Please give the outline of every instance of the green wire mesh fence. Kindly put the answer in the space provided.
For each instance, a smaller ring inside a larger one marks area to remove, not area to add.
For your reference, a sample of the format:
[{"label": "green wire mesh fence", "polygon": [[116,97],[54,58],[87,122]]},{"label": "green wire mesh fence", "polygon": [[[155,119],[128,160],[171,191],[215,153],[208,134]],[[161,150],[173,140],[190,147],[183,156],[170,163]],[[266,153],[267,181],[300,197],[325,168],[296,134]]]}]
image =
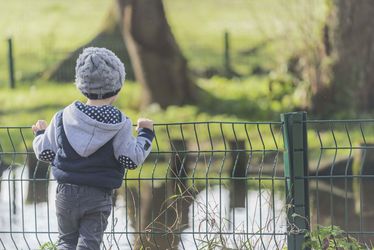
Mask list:
[{"label": "green wire mesh fence", "polygon": [[[113,208],[103,242],[102,249],[279,249],[286,247],[293,250],[302,243],[307,229],[319,229],[326,226],[338,226],[364,242],[370,242],[374,233],[367,219],[371,217],[370,208],[369,184],[374,175],[370,174],[370,152],[374,147],[369,145],[374,136],[374,120],[356,121],[309,121],[301,119],[293,123],[303,129],[289,126],[289,121],[271,122],[200,122],[156,124],[155,129],[156,136],[151,154],[144,164],[136,169],[126,171],[122,187],[113,193]],[[57,243],[57,226],[54,203],[56,182],[51,175],[49,165],[36,160],[31,147],[33,136],[30,127],[0,127],[0,249],[37,249],[48,243]],[[300,131],[305,140],[300,150],[297,141],[287,142],[291,138],[300,138]],[[303,152],[303,165],[297,164],[297,152]],[[297,170],[309,165],[302,176]],[[299,184],[306,185],[300,193]],[[305,203],[300,205],[299,200]]]},{"label": "green wire mesh fence", "polygon": [[[308,133],[309,175],[304,177],[309,181],[310,200],[309,198],[311,221],[312,229],[316,230],[321,236],[326,228],[337,233],[340,229],[344,230],[344,236],[347,242],[351,241],[351,237],[356,238],[362,245],[364,249],[372,249],[374,240],[374,215],[373,211],[374,203],[374,199],[371,194],[374,181],[374,119],[368,120],[328,120],[322,121],[310,120],[306,122],[308,129]],[[318,237],[318,241],[321,245],[325,244],[323,237]],[[340,243],[335,239],[331,245],[336,246]]]},{"label": "green wire mesh fence", "polygon": [[[127,171],[121,188],[115,191],[113,212],[104,238],[103,249],[137,249],[141,248],[162,249],[197,249],[226,247],[243,249],[252,246],[261,246],[265,248],[280,248],[285,244],[286,228],[284,197],[284,180],[281,159],[281,123],[214,122],[155,124],[156,136],[151,154],[145,163],[137,169]],[[0,245],[6,249],[34,249],[48,242],[56,242],[57,234],[54,201],[56,183],[51,175],[49,166],[36,160],[31,148],[32,135],[29,127],[4,127],[0,129],[2,174],[0,194],[2,198],[1,207]]]}]

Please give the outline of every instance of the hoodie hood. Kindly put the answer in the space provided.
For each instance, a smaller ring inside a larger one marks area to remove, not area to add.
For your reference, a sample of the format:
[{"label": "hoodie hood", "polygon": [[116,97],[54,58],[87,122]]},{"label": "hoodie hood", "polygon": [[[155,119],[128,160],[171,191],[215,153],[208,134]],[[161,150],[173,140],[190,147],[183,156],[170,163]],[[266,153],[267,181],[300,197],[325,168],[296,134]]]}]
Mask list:
[{"label": "hoodie hood", "polygon": [[66,107],[63,112],[63,127],[65,131],[66,136],[69,142],[72,147],[80,156],[85,157],[89,156],[95,152],[114,137],[124,126],[129,125],[126,123],[132,123],[126,116],[121,113],[122,118],[120,123],[112,124],[103,123],[93,119],[77,108],[73,102],[72,104]]}]

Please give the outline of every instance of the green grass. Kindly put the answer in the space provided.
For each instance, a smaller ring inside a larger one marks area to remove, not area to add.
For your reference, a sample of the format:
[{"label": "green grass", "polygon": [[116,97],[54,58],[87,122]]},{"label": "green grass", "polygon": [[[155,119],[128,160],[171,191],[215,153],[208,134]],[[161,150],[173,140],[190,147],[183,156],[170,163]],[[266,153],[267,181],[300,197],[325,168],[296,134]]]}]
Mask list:
[{"label": "green grass", "polygon": [[40,250],[57,250],[57,242],[47,242],[45,243],[40,246]]},{"label": "green grass", "polygon": [[[252,99],[267,99],[266,90],[250,91],[256,87],[257,81],[238,81],[226,82],[218,78],[201,81],[200,86],[207,92],[214,92],[214,95],[203,96],[200,105],[189,105],[182,107],[172,106],[165,110],[161,109],[158,105],[152,105],[143,110],[138,110],[140,95],[140,85],[127,82],[115,104],[135,123],[138,117],[145,116],[159,123],[203,121],[246,121],[271,109],[270,105],[262,105],[262,109],[257,110],[251,106]],[[74,84],[61,84],[42,83],[29,86],[23,86],[14,90],[4,89],[0,92],[0,126],[30,126],[39,119],[50,121],[54,113],[76,100],[86,101],[85,99],[75,87]],[[169,127],[167,132],[165,126],[157,126],[156,130],[159,136],[159,147],[163,148],[168,147],[168,134],[174,138],[181,138],[180,127],[176,125]],[[216,123],[209,126],[213,138],[218,140],[222,149],[222,130],[225,134],[226,139],[234,138],[233,130],[230,124],[221,125]],[[210,141],[206,124],[195,126],[201,140]],[[185,137],[192,141],[196,140],[193,129],[193,125],[184,125]],[[251,129],[259,147],[261,142],[256,126],[250,125],[247,129]],[[235,129],[241,138],[246,138],[245,130],[242,125],[236,125]],[[261,132],[270,135],[269,126],[261,126]],[[272,136],[264,139],[272,144]],[[240,92],[238,86],[249,90]],[[209,145],[202,144],[202,147],[209,148]],[[216,87],[218,91],[210,91]],[[275,121],[279,120],[279,115]],[[262,101],[266,104],[266,100]],[[268,116],[264,118],[272,118]]]},{"label": "green grass", "polygon": [[[188,59],[191,66],[195,71],[202,71],[208,68],[223,69],[223,34],[225,30],[230,31],[232,59],[234,70],[247,76],[254,67],[261,67],[271,71],[284,69],[287,60],[290,56],[308,45],[306,41],[310,42],[320,38],[319,25],[324,19],[326,7],[323,0],[293,0],[289,1],[281,0],[250,1],[245,0],[165,0],[164,3],[168,20],[175,36],[183,52]],[[40,73],[51,67],[67,54],[93,38],[100,28],[112,1],[102,1],[98,0],[86,1],[81,0],[75,1],[71,0],[63,1],[38,0],[31,2],[27,2],[20,0],[0,1],[0,33],[2,37],[0,45],[0,65],[7,65],[6,58],[6,44],[4,40],[7,36],[12,36],[14,40],[16,78],[23,83],[29,79],[36,80]],[[0,85],[6,85],[8,78],[6,67],[0,67]],[[248,56],[242,52],[257,48]]]},{"label": "green grass", "polygon": [[[9,36],[13,37],[16,74],[17,80],[34,78],[36,73],[42,72],[62,58],[68,53],[86,42],[96,34],[100,27],[111,1],[94,0],[90,1],[76,1],[72,0],[62,1],[54,1],[44,0],[28,1],[17,0],[13,1],[0,1],[0,35],[0,65],[7,65],[6,56],[7,47],[4,40]],[[0,67],[0,81],[1,85],[5,85],[8,78],[6,67]]]},{"label": "green grass", "polygon": [[[209,93],[201,99],[197,106],[171,107],[164,111],[155,104],[142,111],[138,110],[140,91],[134,84],[128,84],[117,105],[121,108],[134,120],[143,114],[161,122],[203,120],[279,120],[279,112],[291,111],[302,103],[302,99],[295,93],[294,81],[287,72],[287,61],[290,56],[308,45],[305,40],[319,39],[319,26],[325,15],[325,5],[322,0],[308,1],[293,0],[289,1],[281,0],[249,1],[245,0],[164,0],[167,17],[176,38],[192,69],[201,72],[212,67],[222,71],[223,35],[224,30],[230,31],[233,69],[246,77],[229,80],[217,77],[209,80],[196,79],[199,85]],[[112,1],[74,1],[70,0],[61,2],[46,0],[37,0],[31,3],[20,0],[0,2],[0,33],[5,37],[11,35],[14,39],[14,46],[17,90],[11,91],[6,88],[8,80],[5,40],[0,46],[0,70],[1,108],[0,125],[29,125],[36,119],[40,118],[48,120],[56,110],[81,97],[72,85],[59,85],[52,82],[40,82],[40,74],[54,65],[71,51],[89,41],[99,30]],[[271,73],[264,76],[248,76],[257,66]],[[305,35],[304,26],[308,27],[313,31]],[[270,91],[270,82],[274,83]],[[251,51],[248,55],[242,52]]]},{"label": "green grass", "polygon": [[[135,122],[139,116],[147,116],[159,123],[169,122],[204,121],[227,121],[270,120],[279,121],[279,113],[290,110],[298,105],[298,101],[292,97],[292,87],[279,88],[277,81],[273,83],[273,90],[270,94],[267,79],[262,77],[254,78],[228,80],[223,78],[216,77],[209,80],[205,79],[198,80],[199,85],[205,92],[197,105],[189,105],[182,107],[171,106],[165,111],[155,104],[150,106],[143,110],[138,110],[141,93],[140,86],[131,82],[126,82],[115,105],[121,109]],[[72,83],[68,84],[62,84],[41,82],[36,84],[20,86],[14,90],[3,88],[0,93],[0,126],[21,126],[30,125],[37,119],[50,120],[55,112],[76,100],[86,101]]]},{"label": "green grass", "polygon": [[[242,74],[249,74],[255,65],[271,70],[283,67],[288,57],[307,45],[305,41],[312,42],[320,37],[319,28],[325,17],[326,8],[324,0],[293,0],[289,1],[281,0],[250,1],[246,0],[169,0],[164,1],[168,20],[179,43],[193,68],[200,69],[209,67],[222,68],[223,63],[224,31],[230,32],[232,57],[234,69]],[[248,56],[242,52],[257,48]]]},{"label": "green grass", "polygon": [[[308,1],[293,0],[289,1],[281,0],[250,1],[244,0],[164,0],[167,17],[176,38],[193,71],[203,71],[210,68],[223,69],[223,34],[225,30],[230,31],[233,68],[243,75],[249,75],[254,67],[259,67],[272,72],[268,77],[247,77],[243,80],[228,81],[220,78],[207,81],[199,80],[212,95],[225,101],[209,103],[203,101],[198,108],[188,107],[181,112],[173,107],[165,114],[161,112],[164,119],[173,121],[199,117],[205,119],[210,117],[200,115],[206,111],[215,115],[223,111],[223,116],[234,117],[241,119],[267,119],[275,117],[288,106],[290,111],[299,102],[296,95],[289,95],[292,90],[279,85],[275,91],[267,91],[269,81],[283,79],[287,58],[302,48],[305,40],[319,39],[318,28],[325,15],[325,5],[322,0]],[[34,112],[36,105],[44,107],[39,114],[43,116],[50,115],[52,108],[48,112],[44,101],[38,97],[37,91],[27,90],[32,85],[39,89],[40,74],[54,65],[71,51],[89,41],[99,30],[112,1],[67,1],[59,2],[47,0],[38,0],[30,3],[19,0],[0,2],[0,33],[6,38],[9,34],[14,40],[14,52],[17,86],[27,85],[27,89],[17,92],[17,96],[8,102],[16,101],[15,105],[7,103],[1,110],[7,110],[7,104],[19,110],[14,114],[21,114],[20,109],[30,110],[22,119],[7,116],[0,118],[0,124],[23,122],[29,123]],[[73,88],[56,86],[43,88],[44,96],[53,96],[54,91],[66,93],[65,104],[72,101],[74,93]],[[0,67],[0,88],[6,86],[8,81],[7,67]],[[6,42],[0,43],[0,65],[6,65]],[[40,103],[36,104],[22,103],[28,93]],[[152,106],[147,113],[160,113],[158,107]],[[301,27],[307,25],[311,27],[307,37]],[[126,107],[131,113],[136,104],[129,102],[130,108]],[[50,107],[63,106],[58,100],[56,104],[50,104]],[[292,84],[292,79],[286,79],[287,84]],[[242,52],[252,50],[249,56]],[[217,92],[223,85],[225,91]],[[5,89],[3,94],[8,95]]]},{"label": "green grass", "polygon": [[[286,94],[279,99],[269,96],[265,80],[250,78],[246,80],[234,80],[228,81],[218,77],[207,80],[200,80],[199,84],[207,92],[212,94],[202,99],[198,106],[170,107],[166,110],[162,110],[159,106],[153,105],[141,111],[137,108],[140,96],[139,85],[128,82],[121,92],[116,104],[135,123],[139,116],[149,117],[157,123],[201,121],[257,121],[260,116],[266,121],[280,121],[279,112],[285,112],[295,104],[291,97]],[[283,150],[283,142],[279,124],[272,126],[274,138],[268,124],[257,126],[256,124],[250,125],[236,124],[233,128],[232,124],[210,123],[209,130],[212,140],[211,146],[207,124],[194,125],[169,125],[167,129],[164,125],[156,126],[157,142],[154,146],[154,151],[170,151],[169,138],[178,139],[184,138],[189,141],[189,150],[198,150],[195,130],[198,136],[200,150],[211,150],[213,145],[214,150],[225,150],[228,146],[228,142],[236,137],[246,142],[247,150],[250,147],[246,132],[247,131],[254,149],[261,150],[265,145],[265,149],[276,149],[275,141],[279,149]],[[49,122],[54,113],[75,100],[86,101],[73,84],[62,85],[56,84],[41,83],[31,86],[22,86],[15,90],[3,89],[0,93],[0,126],[30,126],[38,119],[43,119]],[[310,165],[314,170],[317,165],[319,157],[321,156],[321,166],[333,163],[335,156],[337,160],[358,156],[359,150],[349,150],[350,145],[358,146],[365,141],[360,131],[359,122],[345,124],[341,123],[309,124],[308,139]],[[367,142],[371,143],[374,139],[374,134],[372,123],[362,123],[361,128]],[[5,129],[0,131],[1,144],[4,151],[13,151],[12,144]],[[25,151],[19,132],[15,130],[10,130],[16,150]],[[223,155],[216,154],[214,163],[211,168],[211,174],[216,175],[220,170]],[[155,176],[165,176],[166,164],[160,162],[156,169]],[[152,173],[153,165],[145,165],[140,172],[149,177]],[[204,162],[197,167],[199,176],[204,175],[208,163]],[[25,131],[26,144],[30,147],[33,136],[31,131]],[[320,143],[315,129],[318,129],[323,146],[332,149],[320,151]],[[258,163],[261,159],[261,153],[253,161]],[[278,111],[274,112],[274,105],[281,107]],[[128,173],[132,176],[139,174],[139,171]],[[229,160],[224,164],[227,171]],[[347,126],[348,136],[345,125]]]}]

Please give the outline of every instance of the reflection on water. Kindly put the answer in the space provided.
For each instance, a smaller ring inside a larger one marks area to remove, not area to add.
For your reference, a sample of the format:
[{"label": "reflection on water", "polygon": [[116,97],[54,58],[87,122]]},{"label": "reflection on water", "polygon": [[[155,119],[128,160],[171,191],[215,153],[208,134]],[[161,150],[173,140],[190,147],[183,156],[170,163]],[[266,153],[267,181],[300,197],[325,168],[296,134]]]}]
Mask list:
[{"label": "reflection on water", "polygon": [[[198,249],[210,246],[218,249],[223,247],[236,248],[245,248],[249,244],[259,249],[271,249],[283,246],[285,239],[286,224],[284,206],[284,193],[280,192],[273,193],[268,189],[257,190],[253,188],[247,189],[235,189],[217,185],[196,188],[188,187],[181,187],[181,182],[170,181],[159,183],[150,180],[133,181],[137,185],[130,185],[131,180],[124,183],[128,186],[125,193],[122,188],[118,193],[115,206],[104,239],[104,249],[138,249],[142,247],[152,249]],[[29,187],[27,181],[18,181],[14,182],[2,181],[0,197],[0,248],[11,249],[33,249],[48,241],[57,241],[57,227],[54,202],[56,182],[52,181],[49,186],[48,197],[49,202],[28,203],[26,198]],[[16,179],[28,174],[20,168],[15,171]],[[242,197],[242,201],[234,202],[230,201]],[[13,195],[13,182],[16,190],[15,197]],[[241,204],[238,208],[232,205],[236,203]],[[6,170],[3,176],[9,174]],[[14,200],[15,208],[12,206]]]},{"label": "reflection on water", "polygon": [[139,215],[130,218],[138,231],[144,231],[149,233],[137,237],[135,246],[153,249],[203,249],[208,247],[221,248],[246,249],[248,245],[255,246],[259,249],[281,248],[284,243],[286,225],[283,196],[279,192],[273,196],[270,190],[264,188],[260,194],[258,190],[244,190],[245,207],[230,207],[230,190],[223,186],[216,185],[201,189],[191,198],[191,193],[182,197],[176,196],[165,201],[164,197],[171,197],[165,195],[165,183],[153,189],[154,198],[150,197],[146,203],[142,199],[138,202],[134,202]]},{"label": "reflection on water", "polygon": [[[272,249],[281,248],[284,243],[284,235],[282,235],[286,230],[286,224],[284,206],[284,201],[280,195],[282,193],[276,193],[273,200],[271,191],[267,189],[263,189],[260,194],[258,190],[250,190],[245,193],[245,207],[234,207],[230,208],[230,193],[228,189],[218,186],[214,186],[210,188],[202,190],[197,196],[189,210],[189,214],[195,215],[189,217],[189,227],[184,231],[185,233],[182,238],[185,246],[192,249],[197,245],[199,249],[210,246],[223,247],[237,249],[244,249],[254,245],[258,249]],[[257,233],[254,235],[246,234],[246,232]],[[189,234],[189,232],[198,232],[195,234]],[[279,234],[274,237],[274,233]]]},{"label": "reflection on water", "polygon": [[322,180],[310,182],[311,192],[310,190],[311,198],[311,223],[314,225],[320,225],[325,226],[334,225],[338,226],[346,231],[351,235],[355,237],[361,242],[369,244],[374,241],[374,214],[373,210],[374,206],[374,199],[373,192],[374,180],[371,178],[364,178],[360,179],[356,178],[342,178],[330,179]]},{"label": "reflection on water", "polygon": [[[138,180],[126,181],[124,186],[117,192],[116,203],[104,239],[103,249],[138,249],[142,247],[150,249],[198,249],[209,247],[216,249],[228,248],[237,249],[247,248],[248,244],[258,249],[280,249],[285,243],[286,223],[284,201],[285,194],[280,191],[275,193],[265,188],[260,190],[252,185],[240,183],[229,185],[194,185],[168,179],[168,181],[160,182],[149,180]],[[339,226],[363,242],[372,242],[374,227],[374,198],[372,194],[373,180],[369,178],[363,179],[344,178],[328,179],[310,182],[311,222],[313,226],[319,225],[328,226],[332,224]],[[19,249],[33,249],[48,241],[57,241],[57,227],[54,202],[56,182],[50,181],[47,202],[34,203],[26,200],[31,189],[28,181],[7,182],[2,179],[0,197],[0,249]],[[16,180],[29,174],[18,167],[14,172]],[[4,171],[3,177],[13,176],[10,172]]]}]

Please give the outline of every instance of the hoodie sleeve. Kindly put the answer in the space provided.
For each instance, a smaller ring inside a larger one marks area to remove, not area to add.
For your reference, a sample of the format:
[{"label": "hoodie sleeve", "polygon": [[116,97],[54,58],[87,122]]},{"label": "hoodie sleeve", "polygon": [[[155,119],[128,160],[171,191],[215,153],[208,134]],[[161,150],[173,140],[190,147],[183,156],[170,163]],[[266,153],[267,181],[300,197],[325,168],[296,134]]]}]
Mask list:
[{"label": "hoodie sleeve", "polygon": [[46,130],[39,131],[34,135],[36,136],[33,141],[33,148],[36,156],[38,160],[50,162],[52,162],[56,154],[58,146],[57,147],[56,136],[56,114],[52,119],[50,124],[49,125],[46,129]]},{"label": "hoodie sleeve", "polygon": [[132,135],[132,124],[130,120],[128,120],[127,124],[122,128],[116,136],[113,142],[115,158],[126,168],[133,169],[142,164],[151,151],[152,141],[154,137],[154,133],[152,130],[144,128],[139,129],[137,138]]}]

